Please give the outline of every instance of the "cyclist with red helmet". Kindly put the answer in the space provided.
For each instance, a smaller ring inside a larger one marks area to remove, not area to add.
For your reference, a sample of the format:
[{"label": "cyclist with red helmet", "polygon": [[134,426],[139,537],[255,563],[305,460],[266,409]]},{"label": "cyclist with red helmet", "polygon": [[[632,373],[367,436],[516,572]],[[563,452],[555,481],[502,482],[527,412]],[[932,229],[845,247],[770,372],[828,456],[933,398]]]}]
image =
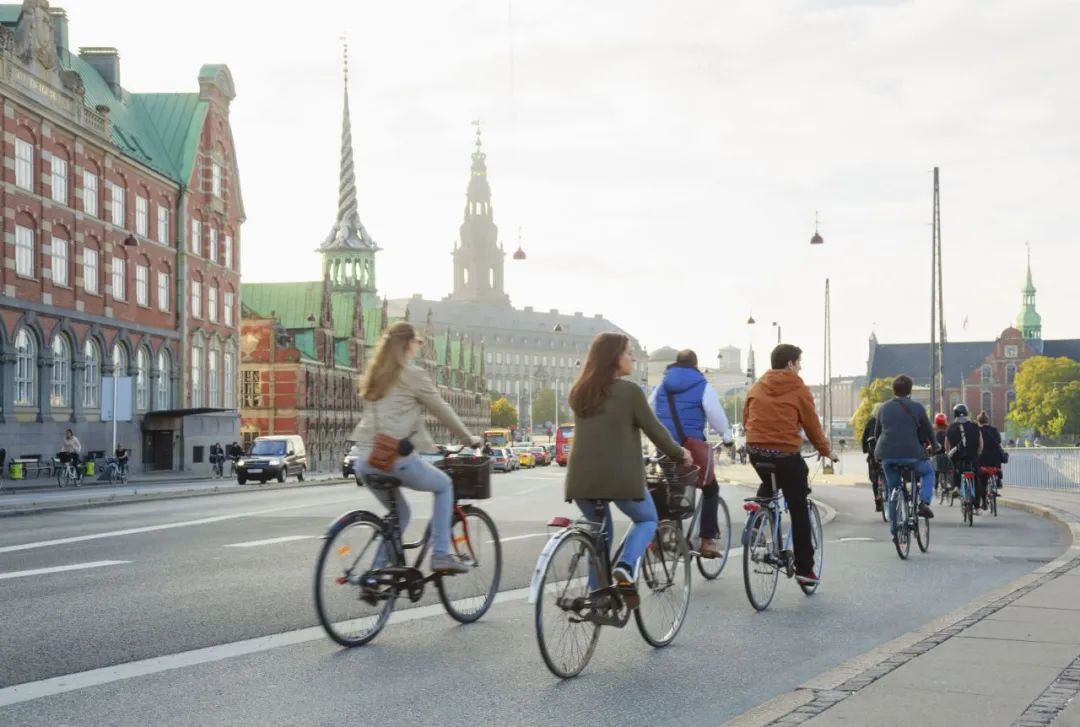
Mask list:
[{"label": "cyclist with red helmet", "polygon": [[934,437],[937,453],[934,457],[934,467],[936,474],[935,489],[947,494],[951,488],[952,478],[952,465],[951,461],[945,452],[945,447],[948,425],[947,415],[939,411],[934,418]]}]

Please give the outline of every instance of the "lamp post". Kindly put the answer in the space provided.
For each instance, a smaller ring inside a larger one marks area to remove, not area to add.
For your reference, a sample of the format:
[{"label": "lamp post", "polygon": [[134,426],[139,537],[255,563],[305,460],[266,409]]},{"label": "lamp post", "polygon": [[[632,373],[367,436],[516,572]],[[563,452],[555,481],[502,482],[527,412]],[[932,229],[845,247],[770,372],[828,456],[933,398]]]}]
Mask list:
[{"label": "lamp post", "polygon": [[[118,350],[114,343],[114,356],[112,380],[112,450],[109,456],[115,456],[118,442],[118,423],[117,419],[118,393],[119,378],[117,370],[117,357],[116,353]],[[139,244],[138,240],[130,231],[123,241],[123,247],[128,247],[137,248]]]},{"label": "lamp post", "polygon": [[776,321],[772,321],[772,326],[776,328],[777,334],[777,342],[778,346],[781,342],[782,334],[782,328],[780,323]]}]

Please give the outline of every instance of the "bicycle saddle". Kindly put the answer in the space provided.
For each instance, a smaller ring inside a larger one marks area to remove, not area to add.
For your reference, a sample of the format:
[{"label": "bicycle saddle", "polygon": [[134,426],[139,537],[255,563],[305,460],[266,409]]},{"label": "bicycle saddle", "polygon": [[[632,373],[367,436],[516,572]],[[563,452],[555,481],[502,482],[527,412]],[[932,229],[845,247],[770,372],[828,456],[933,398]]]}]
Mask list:
[{"label": "bicycle saddle", "polygon": [[401,481],[397,478],[392,476],[379,474],[370,474],[363,477],[364,482],[373,489],[389,489],[401,486]]}]

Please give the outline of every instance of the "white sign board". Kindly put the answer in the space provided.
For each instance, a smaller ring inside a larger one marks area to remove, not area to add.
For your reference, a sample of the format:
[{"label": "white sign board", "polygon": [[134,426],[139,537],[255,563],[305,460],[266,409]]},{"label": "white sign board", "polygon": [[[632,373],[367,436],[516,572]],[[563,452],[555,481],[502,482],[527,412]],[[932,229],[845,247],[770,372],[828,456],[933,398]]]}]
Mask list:
[{"label": "white sign board", "polygon": [[133,377],[124,376],[115,378],[111,377],[103,377],[101,383],[101,421],[113,421],[114,393],[113,388],[115,383],[116,388],[115,407],[117,421],[133,421]]}]

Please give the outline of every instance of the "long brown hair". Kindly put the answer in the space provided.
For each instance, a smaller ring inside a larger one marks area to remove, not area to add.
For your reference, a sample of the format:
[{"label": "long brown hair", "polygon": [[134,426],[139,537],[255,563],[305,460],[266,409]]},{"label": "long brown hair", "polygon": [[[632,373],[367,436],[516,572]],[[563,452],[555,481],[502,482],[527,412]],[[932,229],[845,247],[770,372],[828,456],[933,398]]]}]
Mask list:
[{"label": "long brown hair", "polygon": [[375,349],[370,368],[363,382],[361,393],[363,400],[376,401],[382,398],[397,382],[407,362],[407,350],[410,343],[417,337],[415,328],[411,323],[403,321],[394,324],[386,331]]},{"label": "long brown hair", "polygon": [[618,375],[618,360],[629,345],[629,337],[620,333],[605,332],[597,335],[592,341],[585,364],[569,394],[570,407],[577,416],[586,417],[597,415],[610,394],[610,390]]}]

